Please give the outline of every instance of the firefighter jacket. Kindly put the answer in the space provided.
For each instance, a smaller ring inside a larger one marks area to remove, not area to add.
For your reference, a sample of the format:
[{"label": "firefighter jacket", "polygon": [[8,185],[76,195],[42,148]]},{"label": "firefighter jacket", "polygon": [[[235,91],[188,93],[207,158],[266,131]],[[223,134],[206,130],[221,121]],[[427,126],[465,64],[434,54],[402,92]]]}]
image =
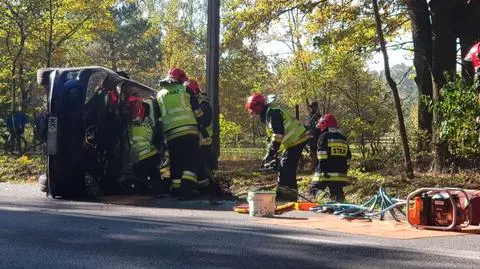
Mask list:
[{"label": "firefighter jacket", "polygon": [[130,147],[130,153],[129,155],[131,163],[133,164],[153,156],[158,153],[157,148],[153,145],[152,140],[153,131],[150,125],[145,121],[140,122],[133,122],[129,125],[128,130],[129,139]]},{"label": "firefighter jacket", "polygon": [[203,123],[203,113],[197,99],[189,88],[177,83],[171,83],[165,82],[161,84],[162,88],[157,95],[157,100],[160,108],[162,127],[164,133],[167,141],[170,141],[175,138],[191,134],[198,135],[198,123]]},{"label": "firefighter jacket", "polygon": [[146,99],[142,102],[149,108],[145,112],[145,121],[152,127],[153,133],[153,143],[158,150],[161,152],[164,146],[164,142],[165,138],[163,133],[162,124],[160,120],[161,116],[160,108],[158,104],[157,100],[151,99]]},{"label": "firefighter jacket", "polygon": [[328,131],[321,133],[318,139],[317,146],[318,165],[317,165],[313,180],[314,182],[333,181],[348,182],[347,174],[348,166],[348,160],[351,159],[351,153],[345,136],[340,133],[338,129],[334,128],[328,128]]},{"label": "firefighter jacket", "polygon": [[212,141],[213,128],[212,127],[212,109],[209,102],[207,97],[206,96],[201,94],[199,97],[199,103],[202,110],[204,114],[204,121],[209,123],[206,125],[199,124],[200,137],[200,145],[211,145]]},{"label": "firefighter jacket", "polygon": [[261,120],[266,123],[267,129],[266,127],[267,134],[271,139],[271,146],[276,143],[280,143],[279,151],[284,151],[287,149],[307,141],[309,137],[305,128],[301,123],[284,110],[280,108],[268,106],[265,111],[263,116],[261,114]]}]

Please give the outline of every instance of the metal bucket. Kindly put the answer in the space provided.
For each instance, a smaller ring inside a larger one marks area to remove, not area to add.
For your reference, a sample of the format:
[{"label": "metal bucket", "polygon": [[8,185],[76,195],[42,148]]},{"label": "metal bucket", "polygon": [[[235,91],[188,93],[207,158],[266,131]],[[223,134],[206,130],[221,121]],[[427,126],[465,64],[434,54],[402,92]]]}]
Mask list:
[{"label": "metal bucket", "polygon": [[250,216],[259,217],[271,217],[275,214],[275,210],[276,206],[275,201],[276,193],[271,191],[250,191],[248,194],[247,200],[249,204],[249,212]]}]

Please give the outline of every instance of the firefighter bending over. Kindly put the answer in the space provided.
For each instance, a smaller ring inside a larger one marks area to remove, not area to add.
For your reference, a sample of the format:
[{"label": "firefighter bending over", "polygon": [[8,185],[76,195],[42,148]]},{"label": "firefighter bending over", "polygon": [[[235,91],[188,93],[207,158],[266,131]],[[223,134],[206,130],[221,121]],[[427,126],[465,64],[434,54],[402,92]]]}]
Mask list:
[{"label": "firefighter bending over", "polygon": [[152,185],[154,196],[161,195],[167,191],[163,188],[161,176],[158,166],[160,159],[159,152],[153,140],[154,134],[153,124],[148,120],[150,113],[153,113],[149,105],[141,98],[133,96],[128,97],[128,109],[131,117],[131,121],[128,125],[128,133],[130,148],[129,155],[130,163],[132,166],[133,174],[138,178],[149,180],[151,185]]},{"label": "firefighter bending over", "polygon": [[259,115],[262,122],[266,124],[267,128],[267,133],[271,138],[268,148],[268,152],[262,161],[262,166],[276,159],[279,151],[281,153],[280,162],[280,169],[277,181],[277,200],[280,201],[296,202],[298,189],[296,177],[296,169],[298,161],[305,146],[309,138],[305,128],[300,122],[283,109],[274,106],[269,97],[256,93],[247,98],[246,107],[251,115]]},{"label": "firefighter bending over", "polygon": [[190,88],[183,85],[188,79],[186,73],[182,70],[178,68],[171,68],[166,79],[161,82],[161,88],[158,93],[157,98],[161,114],[161,120],[168,147],[170,159],[170,170],[171,190],[173,195],[179,195],[181,200],[189,200],[193,198],[194,194],[193,190],[196,188],[198,182],[197,175],[198,168],[199,137],[198,124],[205,124],[203,121],[203,113],[197,99]]}]

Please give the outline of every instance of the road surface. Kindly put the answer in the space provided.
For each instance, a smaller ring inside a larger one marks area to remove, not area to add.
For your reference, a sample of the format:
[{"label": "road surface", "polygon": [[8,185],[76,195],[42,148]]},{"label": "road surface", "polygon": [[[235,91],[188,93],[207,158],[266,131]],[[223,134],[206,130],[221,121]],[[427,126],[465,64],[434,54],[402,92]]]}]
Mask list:
[{"label": "road surface", "polygon": [[354,235],[316,230],[274,226],[258,223],[256,218],[231,212],[231,204],[226,203],[222,206],[211,206],[205,202],[170,202],[163,200],[150,201],[137,199],[134,205],[119,205],[106,203],[56,200],[44,197],[34,185],[17,185],[0,183],[0,268],[176,268],[249,268],[424,268],[480,268],[480,235],[470,235],[424,239],[398,240]]}]

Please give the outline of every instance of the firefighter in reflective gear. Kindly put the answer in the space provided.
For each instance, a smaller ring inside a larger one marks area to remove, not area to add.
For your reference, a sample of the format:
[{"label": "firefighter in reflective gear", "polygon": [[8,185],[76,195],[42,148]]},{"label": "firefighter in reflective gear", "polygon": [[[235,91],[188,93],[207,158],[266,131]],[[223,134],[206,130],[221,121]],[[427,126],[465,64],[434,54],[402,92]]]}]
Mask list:
[{"label": "firefighter in reflective gear", "polygon": [[188,200],[192,198],[194,194],[192,191],[197,185],[198,181],[196,172],[198,168],[199,138],[198,124],[205,124],[203,114],[197,99],[190,88],[183,85],[188,79],[184,71],[178,68],[173,68],[169,70],[167,78],[161,82],[161,88],[157,95],[157,100],[160,108],[163,131],[166,137],[170,160],[170,168],[171,190],[174,195],[180,194],[182,200]]},{"label": "firefighter in reflective gear", "polygon": [[150,113],[148,104],[141,98],[133,96],[128,97],[128,109],[131,116],[131,120],[128,125],[129,155],[129,160],[133,170],[133,174],[138,178],[149,180],[152,186],[155,195],[165,192],[161,184],[161,175],[158,166],[160,159],[159,152],[153,141],[154,132],[152,124],[147,119]]},{"label": "firefighter in reflective gear", "polygon": [[305,146],[309,138],[305,127],[296,119],[284,110],[273,105],[273,98],[256,93],[247,98],[246,107],[251,114],[260,116],[260,120],[267,125],[267,133],[270,137],[270,141],[267,154],[262,161],[262,166],[276,159],[278,152],[282,154],[280,158],[280,169],[277,181],[277,200],[282,201],[297,201],[297,191],[298,189],[296,177],[296,169],[298,161]]},{"label": "firefighter in reflective gear", "polygon": [[330,191],[331,198],[336,201],[344,201],[344,196],[343,187],[349,184],[349,180],[347,176],[348,164],[348,160],[351,159],[351,154],[346,137],[339,132],[336,120],[332,114],[325,114],[319,121],[317,125],[321,133],[318,139],[317,146],[317,153],[319,161],[315,171],[310,188],[310,193],[316,197],[328,187]]},{"label": "firefighter in reflective gear", "polygon": [[201,192],[207,191],[209,186],[213,183],[214,175],[213,176],[214,163],[214,159],[212,149],[211,147],[213,130],[212,125],[212,109],[208,100],[207,95],[205,91],[200,89],[198,82],[194,80],[189,80],[186,84],[193,92],[198,99],[201,109],[204,114],[203,118],[206,125],[199,124],[200,142],[200,147],[199,158],[201,161],[197,175],[198,175],[198,186]]}]

